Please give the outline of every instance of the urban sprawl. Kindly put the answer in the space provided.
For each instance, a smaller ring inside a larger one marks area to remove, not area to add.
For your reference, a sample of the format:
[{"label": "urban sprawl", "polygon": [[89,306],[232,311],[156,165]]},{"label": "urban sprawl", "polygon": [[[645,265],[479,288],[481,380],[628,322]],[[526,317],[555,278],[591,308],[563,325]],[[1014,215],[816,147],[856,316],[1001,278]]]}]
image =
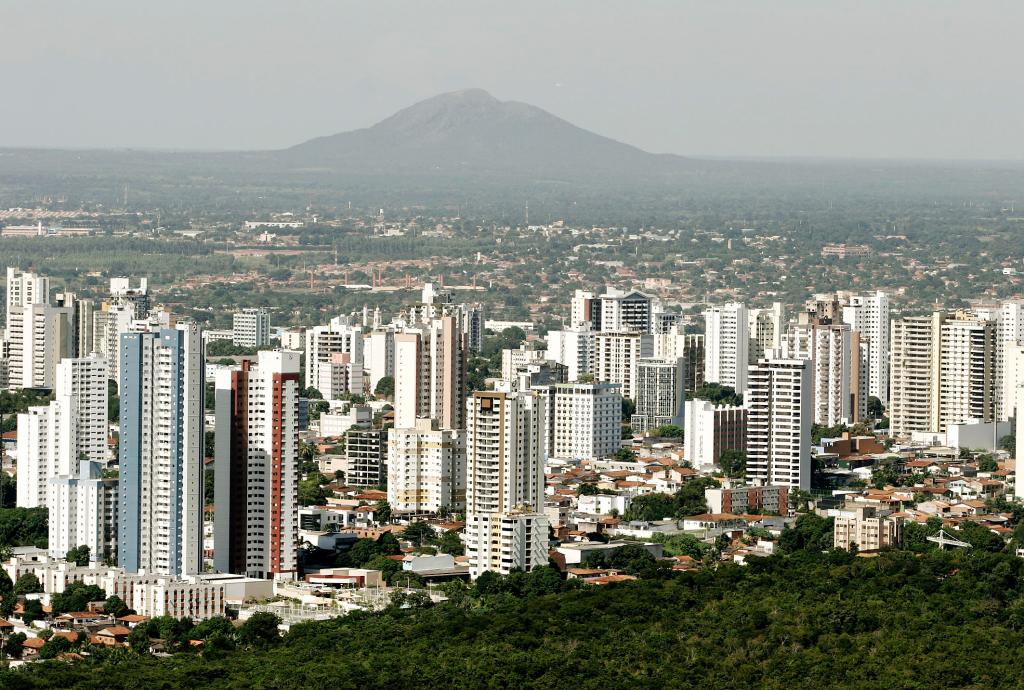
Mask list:
[{"label": "urban sprawl", "polygon": [[[368,305],[319,323],[275,325],[278,313],[258,302],[237,305],[229,328],[208,328],[161,301],[146,277],[105,277],[101,297],[62,290],[44,272],[8,267],[0,359],[3,471],[0,500],[11,511],[2,552],[0,646],[15,665],[51,658],[74,660],[114,646],[161,653],[165,643],[153,621],[230,619],[230,628],[289,626],[357,611],[451,600],[480,579],[546,569],[579,586],[605,586],[660,573],[742,565],[780,553],[799,535],[824,534],[822,544],[868,557],[912,543],[943,549],[1012,549],[1023,489],[1014,482],[1019,438],[1012,426],[1024,389],[1024,300],[981,299],[956,310],[889,310],[903,292],[876,290],[807,295],[804,305],[711,300],[683,307],[630,281],[575,290],[556,323],[508,319],[494,300],[466,302],[438,281],[405,286],[401,307],[373,305],[381,279],[376,271],[361,289]],[[7,238],[56,241],[40,222],[4,230]],[[830,244],[821,255],[841,259],[864,256],[867,247]],[[297,221],[247,222],[265,241]]]}]

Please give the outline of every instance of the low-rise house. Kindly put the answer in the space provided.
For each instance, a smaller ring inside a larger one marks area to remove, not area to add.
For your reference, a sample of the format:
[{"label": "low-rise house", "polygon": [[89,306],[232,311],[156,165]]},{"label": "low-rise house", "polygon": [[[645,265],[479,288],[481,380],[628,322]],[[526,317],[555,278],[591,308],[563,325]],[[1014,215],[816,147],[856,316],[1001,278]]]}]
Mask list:
[{"label": "low-rise house", "polygon": [[132,629],[141,623],[147,622],[151,618],[138,614],[127,614],[117,618],[116,621],[122,625],[131,629]]},{"label": "low-rise house", "polygon": [[577,502],[578,509],[582,512],[602,515],[609,514],[614,510],[620,515],[626,512],[631,502],[631,497],[626,495],[612,494],[581,495]]},{"label": "low-rise house", "polygon": [[129,628],[115,625],[103,628],[92,636],[100,644],[107,646],[118,646],[126,644],[131,631]]}]

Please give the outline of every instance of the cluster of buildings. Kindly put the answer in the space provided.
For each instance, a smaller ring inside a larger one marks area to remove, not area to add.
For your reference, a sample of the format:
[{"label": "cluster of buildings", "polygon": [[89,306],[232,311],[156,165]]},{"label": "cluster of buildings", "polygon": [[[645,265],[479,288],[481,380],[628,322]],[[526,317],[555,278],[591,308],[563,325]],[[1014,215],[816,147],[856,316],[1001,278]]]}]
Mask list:
[{"label": "cluster of buildings", "polygon": [[[575,292],[566,326],[546,334],[543,348],[532,342],[501,352],[501,369],[478,391],[470,383],[470,359],[482,349],[485,325],[480,304],[457,304],[450,293],[427,283],[419,300],[385,322],[379,309],[331,319],[326,325],[272,332],[266,308],[236,312],[230,333],[205,331],[151,305],[146,280],[112,279],[108,298],[99,301],[51,291],[47,277],[8,268],[6,321],[0,363],[5,388],[52,390],[52,400],[19,414],[16,437],[18,506],[49,509],[49,547],[46,554],[22,554],[9,564],[16,572],[29,567],[56,592],[70,580],[101,584],[150,608],[201,617],[210,610],[166,607],[168,601],[211,602],[222,611],[225,583],[302,581],[303,520],[359,531],[393,521],[459,518],[467,575],[531,569],[550,562],[553,543],[570,565],[595,532],[626,539],[693,530],[719,535],[754,527],[781,530],[794,497],[811,489],[812,455],[835,456],[855,474],[853,456],[873,462],[891,452],[875,439],[827,439],[814,449],[811,426],[873,425],[880,409],[889,409],[889,435],[908,462],[920,461],[922,448],[947,445],[994,449],[1016,409],[1024,371],[1024,303],[1014,302],[922,317],[891,317],[886,293],[817,295],[791,319],[780,304],[754,310],[736,302],[705,308],[702,330],[658,299],[636,291]],[[907,506],[875,505],[873,495],[818,506],[836,519],[836,542],[870,550],[898,542]],[[708,514],[646,525],[624,520],[636,496],[674,493],[697,476],[719,471],[727,454],[743,460],[721,488],[707,491]],[[368,498],[334,512],[331,505],[299,511],[303,441],[329,450],[318,459],[319,470]],[[235,346],[263,349],[237,364],[207,363],[205,345],[229,337]],[[742,396],[742,404],[723,404],[701,398],[712,388]],[[68,550],[87,545],[91,563],[74,567],[63,560]],[[109,396],[117,393],[118,419],[108,420]],[[204,479],[211,469],[215,478],[211,504]],[[323,398],[316,419],[309,398]],[[214,431],[212,459],[205,435]],[[385,500],[390,518],[378,518]],[[161,599],[165,609],[142,603]]]}]

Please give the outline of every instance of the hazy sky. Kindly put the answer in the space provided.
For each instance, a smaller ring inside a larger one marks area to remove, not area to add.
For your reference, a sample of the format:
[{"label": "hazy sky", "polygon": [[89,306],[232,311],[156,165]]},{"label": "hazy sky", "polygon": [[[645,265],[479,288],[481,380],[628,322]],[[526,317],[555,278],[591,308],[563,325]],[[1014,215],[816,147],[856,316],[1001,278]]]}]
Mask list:
[{"label": "hazy sky", "polygon": [[893,157],[1024,158],[1024,92],[1022,88],[1024,5],[1021,1],[865,0],[724,0],[491,2],[295,0],[122,0],[0,0],[0,146],[276,148],[317,136],[370,125],[406,105],[443,91],[480,86],[499,98],[527,101],[581,126],[652,151],[699,155],[785,155]]}]

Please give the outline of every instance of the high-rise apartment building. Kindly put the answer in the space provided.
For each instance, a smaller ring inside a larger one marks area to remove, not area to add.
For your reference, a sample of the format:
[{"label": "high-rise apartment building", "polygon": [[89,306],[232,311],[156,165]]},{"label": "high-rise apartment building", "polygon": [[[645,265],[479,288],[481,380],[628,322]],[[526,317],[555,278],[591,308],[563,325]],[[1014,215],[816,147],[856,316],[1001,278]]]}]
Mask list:
[{"label": "high-rise apartment building", "polygon": [[549,439],[546,452],[552,457],[572,459],[596,459],[613,455],[621,445],[622,398],[619,384],[607,383],[577,383],[556,384],[550,387],[548,398]]},{"label": "high-rise apartment building", "polygon": [[349,353],[333,353],[327,362],[320,362],[318,369],[319,373],[315,385],[326,400],[336,400],[351,395],[362,395],[366,394],[364,375],[364,366],[362,361],[353,361],[353,356]]},{"label": "high-rise apartment building", "polygon": [[733,302],[720,306],[708,308],[704,313],[705,321],[704,378],[707,383],[715,383],[733,388],[737,393],[742,395],[746,387],[749,341],[749,319],[746,307],[740,303]]},{"label": "high-rise apartment building", "polygon": [[593,374],[594,359],[595,333],[587,323],[580,326],[558,331],[549,331],[547,335],[547,349],[545,355],[546,359],[565,365],[569,381],[577,381],[583,374]]},{"label": "high-rise apartment building", "polygon": [[860,333],[859,340],[866,354],[868,388],[867,395],[876,397],[884,403],[889,402],[889,357],[890,335],[889,300],[886,292],[877,291],[871,294],[850,296],[846,305],[841,308],[842,321],[850,326],[854,332]]},{"label": "high-rise apartment building", "polygon": [[515,570],[529,571],[547,563],[548,521],[543,511],[544,494],[543,455],[544,399],[536,393],[475,392],[467,401],[467,493],[465,541],[471,576],[475,578],[487,570],[507,574]]},{"label": "high-rise apartment building", "polygon": [[595,323],[599,320],[600,305],[593,292],[584,290],[576,289],[574,295],[571,300],[571,312],[569,326],[570,329],[576,329],[585,326],[592,328]]},{"label": "high-rise apartment building", "polygon": [[414,428],[417,418],[436,418],[442,428],[457,429],[463,427],[464,409],[468,372],[466,337],[459,327],[457,317],[445,316],[433,321],[429,327],[411,328],[395,335],[395,428]]},{"label": "high-rise apartment building", "polygon": [[621,332],[601,332],[596,334],[594,340],[594,354],[592,369],[595,381],[607,383],[616,383],[620,385],[623,397],[635,400],[638,393],[638,372],[640,359],[653,357],[653,336],[639,331],[625,331]]},{"label": "high-rise apartment building", "polygon": [[9,333],[12,312],[17,308],[38,304],[49,304],[50,285],[48,277],[31,272],[24,272],[14,267],[7,267],[6,276],[6,329]]},{"label": "high-rise apartment building", "polygon": [[363,335],[363,363],[367,376],[365,384],[367,391],[374,392],[380,380],[386,377],[395,377],[395,327],[379,327]]},{"label": "high-rise apartment building", "polygon": [[71,337],[71,358],[88,357],[94,351],[94,321],[95,303],[89,299],[80,299],[74,293],[66,292],[57,292],[54,298],[54,306],[68,308]]},{"label": "high-rise apartment building", "polygon": [[718,464],[721,456],[726,450],[746,451],[747,419],[747,409],[742,406],[717,405],[707,400],[694,399],[685,401],[685,410],[684,459],[694,467],[707,467]]},{"label": "high-rise apartment building", "polygon": [[812,375],[813,397],[813,422],[830,427],[851,422],[853,417],[854,386],[853,371],[852,332],[848,324],[817,323],[812,320],[795,324],[791,327],[788,338],[788,355],[793,358],[809,360]]},{"label": "high-rise apartment building", "polygon": [[270,343],[270,331],[269,314],[267,308],[247,308],[233,314],[232,325],[232,342],[235,346],[244,347],[264,347]]},{"label": "high-rise apartment building", "polygon": [[49,491],[50,479],[78,475],[80,460],[105,462],[107,450],[107,394],[106,363],[99,357],[62,359],[58,366],[54,400],[45,406],[33,407],[18,417],[18,465],[17,480],[18,506],[23,507],[50,507]]},{"label": "high-rise apartment building", "polygon": [[892,392],[890,400],[891,428],[894,435],[905,435],[915,431],[944,432],[949,425],[965,423],[970,420],[992,421],[997,409],[996,360],[998,352],[995,321],[979,317],[973,313],[961,311],[953,313],[935,312],[929,317],[906,317],[893,321],[891,341],[891,376]]},{"label": "high-rise apartment building", "polygon": [[933,320],[942,318],[939,314],[931,316],[909,316],[893,320],[891,326],[891,390],[889,406],[891,434],[906,435],[916,431],[930,431],[932,424],[933,351],[938,324],[933,324]]},{"label": "high-rise apartment building", "polygon": [[350,324],[347,317],[335,317],[326,325],[308,329],[305,334],[306,374],[305,386],[315,388],[320,380],[322,367],[330,365],[332,355],[345,353],[350,355],[351,361],[363,367],[363,345],[364,341],[361,326]]},{"label": "high-rise apartment building", "polygon": [[593,323],[595,330],[612,332],[633,331],[651,334],[653,313],[659,305],[658,301],[640,292],[628,292],[613,288],[608,288],[598,299],[599,309],[599,320]]},{"label": "high-rise apartment building", "polygon": [[17,452],[16,499],[18,507],[28,508],[47,507],[48,482],[57,472],[58,441],[60,436],[58,419],[60,407],[52,405],[29,407],[25,413],[19,413],[17,420],[17,430],[18,444]]},{"label": "high-rise apartment building", "polygon": [[748,354],[749,363],[755,363],[771,351],[781,349],[785,335],[785,319],[783,305],[779,302],[774,302],[771,307],[748,310],[748,328],[750,339]]},{"label": "high-rise apartment building", "polygon": [[9,388],[37,388],[54,389],[56,370],[61,359],[72,356],[73,342],[69,308],[34,303],[13,307],[8,316]]},{"label": "high-rise apartment building", "polygon": [[120,476],[118,522],[118,563],[130,573],[140,572],[178,576],[199,573],[202,569],[203,470],[204,444],[204,364],[200,329],[193,325],[180,325],[175,329],[123,334],[120,345]]},{"label": "high-rise apartment building", "polygon": [[686,376],[686,391],[691,393],[701,388],[705,382],[705,334],[685,334],[683,351],[684,369]]},{"label": "high-rise apartment building", "polygon": [[932,374],[938,378],[937,395],[933,400],[933,431],[945,431],[949,425],[965,423],[969,420],[994,421],[996,409],[996,325],[994,321],[980,318],[964,311],[942,321],[939,332],[938,350],[940,359]]},{"label": "high-rise apartment building", "polygon": [[130,277],[120,277],[110,279],[110,297],[109,306],[127,306],[133,314],[132,318],[136,320],[143,320],[148,318],[151,308],[151,302],[148,290],[148,278],[140,278],[138,286],[132,287]]},{"label": "high-rise apartment building", "polygon": [[135,316],[135,309],[131,304],[104,304],[104,308],[93,312],[93,340],[91,350],[101,354],[106,360],[108,364],[108,377],[116,381],[120,379],[119,370],[120,361],[119,352],[121,335],[130,332],[143,332],[149,329],[138,326]]},{"label": "high-rise apartment building", "polygon": [[1000,304],[995,317],[997,322],[996,329],[996,388],[997,418],[1002,421],[1013,417],[1016,403],[1015,376],[1013,369],[1015,358],[1014,350],[1024,342],[1024,300],[1011,300]]},{"label": "high-rise apartment building", "polygon": [[217,375],[215,393],[216,433],[215,442],[215,567],[220,571],[260,578],[292,579],[296,575],[298,542],[298,416],[300,353],[293,351],[259,351],[255,365],[246,359],[239,370],[220,370]]},{"label": "high-rise apartment building", "polygon": [[462,330],[466,338],[466,346],[469,351],[474,352],[479,352],[482,348],[483,337],[485,329],[485,320],[482,303],[474,303],[476,304],[461,305],[461,322]]},{"label": "high-rise apartment building", "polygon": [[[685,357],[686,344],[689,337],[685,332],[685,325],[677,320],[670,325],[662,329],[657,327],[653,334],[653,357],[671,359],[681,358]],[[703,376],[703,362],[701,362],[701,376]],[[657,314],[656,317],[666,316],[664,314]]]},{"label": "high-rise apartment building", "polygon": [[811,469],[810,458],[812,414],[812,377],[809,364],[806,360],[768,357],[750,367],[747,393],[745,404],[748,410],[747,423],[746,476],[749,484],[788,486],[806,490],[810,488]]},{"label": "high-rise apartment building", "polygon": [[458,430],[440,428],[436,419],[420,418],[413,428],[391,429],[387,438],[388,452],[387,475],[388,503],[395,514],[420,515],[435,515],[445,510],[458,513],[465,509],[466,493],[466,461],[465,432]]},{"label": "high-rise apartment building", "polygon": [[66,553],[76,547],[85,546],[89,547],[90,561],[95,564],[116,560],[117,554],[118,498],[118,478],[103,476],[104,463],[82,459],[70,476],[61,475],[51,478],[49,483],[48,548],[51,557],[57,559],[64,558]]},{"label": "high-rise apartment building", "polygon": [[385,484],[387,477],[386,463],[387,459],[389,429],[351,428],[345,434],[346,445],[345,456],[345,480],[348,485],[358,487],[375,488]]},{"label": "high-rise apartment building", "polygon": [[503,380],[510,381],[515,378],[516,372],[530,364],[536,362],[544,361],[546,353],[541,350],[537,350],[526,348],[508,348],[502,350],[502,366],[501,375]]},{"label": "high-rise apartment building", "polygon": [[639,361],[638,368],[637,396],[635,400],[636,407],[631,419],[631,425],[634,433],[642,433],[666,425],[683,426],[686,377],[684,359],[680,357],[673,359],[646,358]]}]

